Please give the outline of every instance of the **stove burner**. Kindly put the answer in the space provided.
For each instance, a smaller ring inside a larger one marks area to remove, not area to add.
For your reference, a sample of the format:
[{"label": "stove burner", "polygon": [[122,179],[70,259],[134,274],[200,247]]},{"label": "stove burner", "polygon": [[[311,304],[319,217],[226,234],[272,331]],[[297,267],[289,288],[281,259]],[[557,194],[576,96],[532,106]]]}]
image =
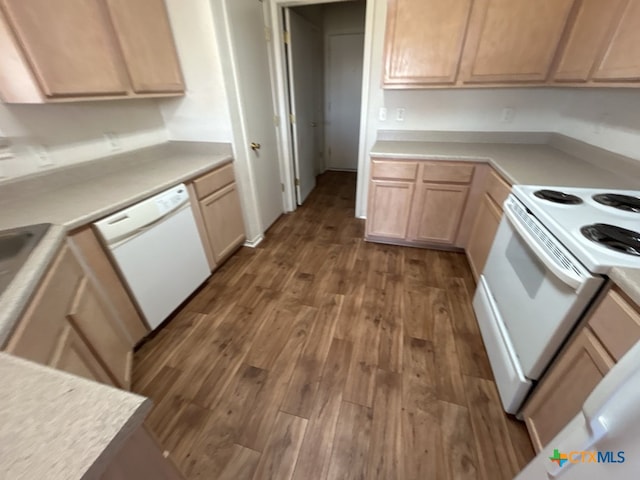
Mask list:
[{"label": "stove burner", "polygon": [[552,190],[548,190],[545,189],[534,192],[534,195],[539,198],[555,203],[570,205],[575,205],[580,204],[584,201],[576,196],[571,194],[567,194],[563,192]]},{"label": "stove burner", "polygon": [[633,196],[609,193],[605,193],[603,194],[599,194],[592,197],[595,201],[601,204],[622,210],[631,212],[640,213],[640,198]]},{"label": "stove burner", "polygon": [[640,233],[611,225],[605,224],[597,223],[591,225],[585,226],[581,228],[581,233],[588,239],[604,246],[608,248],[619,252],[637,256],[640,256]]}]

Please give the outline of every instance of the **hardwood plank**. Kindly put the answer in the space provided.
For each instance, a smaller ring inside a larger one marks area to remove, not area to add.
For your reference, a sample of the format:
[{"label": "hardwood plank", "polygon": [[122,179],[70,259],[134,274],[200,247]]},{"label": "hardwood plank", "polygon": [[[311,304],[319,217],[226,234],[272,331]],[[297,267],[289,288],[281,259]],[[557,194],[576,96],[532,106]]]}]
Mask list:
[{"label": "hardwood plank", "polygon": [[444,478],[460,480],[474,480],[478,478],[478,473],[476,447],[473,440],[474,436],[468,409],[452,403],[440,402],[440,427],[443,455],[440,465],[444,473]]},{"label": "hardwood plank", "polygon": [[324,479],[328,473],[336,427],[342,401],[342,393],[353,346],[349,341],[335,339],[331,345],[326,366],[322,375],[319,392],[312,410],[302,446],[297,462],[293,478],[303,480],[311,478]]},{"label": "hardwood plank", "polygon": [[465,388],[463,382],[460,362],[457,354],[456,341],[452,326],[448,302],[445,292],[441,290],[441,294],[436,299],[433,308],[435,312],[433,321],[434,327],[433,345],[435,354],[437,394],[440,400],[456,403],[462,406],[466,405]]},{"label": "hardwood plank", "polygon": [[[324,303],[319,309],[310,332],[304,349],[292,376],[281,410],[288,413],[306,418],[310,417],[323,369],[329,353],[337,321],[344,299],[342,295],[328,295]],[[346,366],[350,359],[350,355],[346,359]]]},{"label": "hardwood plank", "polygon": [[216,478],[218,480],[249,480],[253,477],[259,462],[261,455],[260,453],[238,445],[234,445],[231,457],[224,469]]},{"label": "hardwood plank", "polygon": [[310,307],[302,307],[297,326],[275,360],[262,389],[256,393],[254,406],[248,413],[240,430],[237,443],[253,450],[263,451],[273,424],[280,407],[297,361],[305,344],[309,330],[309,326],[315,318],[316,310]]},{"label": "hardwood plank", "polygon": [[410,411],[406,409],[402,414],[402,459],[405,478],[412,479],[429,479],[438,480],[447,478],[441,460],[445,453],[441,442],[440,431],[440,418],[421,410]]},{"label": "hardwood plank", "polygon": [[223,472],[237,449],[236,442],[240,429],[252,410],[259,392],[263,389],[269,372],[245,364],[235,375],[226,392],[211,409],[211,414],[200,430],[198,439],[185,454],[181,460],[180,466],[189,478],[215,478]]},{"label": "hardwood plank", "polygon": [[301,447],[304,435],[307,424],[307,420],[299,417],[287,414],[283,412],[279,412],[277,416],[264,451],[261,457],[254,475],[253,479],[278,479],[287,480],[292,477],[295,465],[296,458]]},{"label": "hardwood plank", "polygon": [[368,461],[373,414],[370,408],[348,402],[342,402],[335,435],[333,442],[333,449],[330,461],[328,479],[355,480],[364,480]]},{"label": "hardwood plank", "polygon": [[354,343],[354,350],[349,370],[348,379],[345,387],[344,400],[370,407],[372,407],[375,381],[375,374],[378,362],[379,334],[383,293],[380,291],[371,289],[365,291],[365,296],[361,310],[356,320],[356,325],[350,338]]},{"label": "hardwood plank", "polygon": [[479,472],[482,478],[489,480],[512,479],[519,470],[513,445],[509,436],[504,413],[502,409],[498,392],[494,383],[488,380],[465,376],[464,380],[469,402],[468,403],[478,457]]},{"label": "hardwood plank", "polygon": [[376,383],[371,432],[371,441],[367,469],[367,479],[391,480],[404,478],[404,467],[402,451],[402,380],[400,375],[395,373],[377,370],[375,379]]},{"label": "hardwood plank", "polygon": [[378,361],[377,364],[378,368],[389,371],[398,372],[402,371],[403,349],[403,320],[404,316],[403,301],[403,293],[401,287],[401,280],[399,276],[389,274],[386,279],[386,285],[381,302],[383,303],[382,316],[380,320]]}]

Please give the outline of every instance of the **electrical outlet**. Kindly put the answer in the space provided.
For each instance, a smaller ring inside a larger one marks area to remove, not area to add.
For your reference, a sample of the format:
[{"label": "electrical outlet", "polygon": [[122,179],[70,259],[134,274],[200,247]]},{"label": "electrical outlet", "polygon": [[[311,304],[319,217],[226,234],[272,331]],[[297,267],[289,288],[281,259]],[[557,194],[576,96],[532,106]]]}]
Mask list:
[{"label": "electrical outlet", "polygon": [[119,136],[118,135],[112,132],[106,132],[104,135],[104,139],[108,144],[111,151],[114,152],[118,151],[122,149],[122,147]]},{"label": "electrical outlet", "polygon": [[381,107],[379,110],[379,121],[386,121],[387,119],[387,108],[385,107]]},{"label": "electrical outlet", "polygon": [[510,123],[513,121],[515,114],[515,109],[511,107],[504,107],[502,111],[501,122],[504,123]]},{"label": "electrical outlet", "polygon": [[36,158],[38,166],[42,168],[49,167],[54,165],[54,161],[52,160],[48,151],[43,145],[39,145],[31,147],[31,149]]},{"label": "electrical outlet", "polygon": [[397,108],[396,113],[396,120],[399,122],[403,122],[405,118],[405,108]]}]

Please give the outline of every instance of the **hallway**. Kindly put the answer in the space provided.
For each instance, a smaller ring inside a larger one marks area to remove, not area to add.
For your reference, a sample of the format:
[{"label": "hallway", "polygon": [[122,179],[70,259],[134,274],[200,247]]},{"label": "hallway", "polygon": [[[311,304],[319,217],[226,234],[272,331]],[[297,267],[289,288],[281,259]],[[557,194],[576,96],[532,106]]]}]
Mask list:
[{"label": "hallway", "polygon": [[194,479],[415,479],[511,479],[534,455],[524,424],[504,415],[471,305],[474,283],[464,254],[366,243],[363,239],[364,222],[354,217],[356,175],[329,171],[318,178],[318,186],[295,213],[282,216],[267,233],[265,241],[255,249],[244,247],[220,268],[160,332],[140,348],[135,357],[133,390],[154,399],[155,408],[146,422],[187,478]]}]

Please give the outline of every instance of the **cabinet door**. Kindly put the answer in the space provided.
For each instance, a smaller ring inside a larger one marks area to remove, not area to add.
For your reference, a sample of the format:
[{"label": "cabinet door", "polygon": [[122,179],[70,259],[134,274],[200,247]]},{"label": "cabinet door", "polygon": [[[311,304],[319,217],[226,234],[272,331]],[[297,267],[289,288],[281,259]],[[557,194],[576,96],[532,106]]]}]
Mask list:
[{"label": "cabinet door", "polygon": [[68,316],[71,321],[83,335],[116,380],[119,386],[129,389],[130,381],[130,371],[132,351],[125,336],[119,324],[115,322],[113,315],[99,297],[92,283],[85,277],[78,288]]},{"label": "cabinet door", "polygon": [[397,239],[407,239],[409,219],[415,187],[414,182],[404,182],[371,180],[370,187],[367,218],[366,225],[367,235]]},{"label": "cabinet door", "polygon": [[112,95],[125,94],[127,87],[121,75],[120,59],[106,12],[100,2],[83,0],[66,0],[62,2],[47,0],[0,0],[0,4],[33,70],[43,92],[47,97]]},{"label": "cabinet door", "polygon": [[69,248],[64,246],[52,264],[38,289],[17,326],[8,344],[7,349],[12,354],[43,364],[50,364],[59,343],[59,339],[67,327],[67,315],[76,291],[84,275],[82,268]]},{"label": "cabinet door", "polygon": [[466,82],[480,83],[542,81],[546,79],[573,4],[575,0],[475,0],[465,47],[462,79]]},{"label": "cabinet door", "polygon": [[209,241],[217,264],[229,255],[245,240],[245,233],[242,213],[239,196],[234,182],[201,201],[201,209]]},{"label": "cabinet door", "polygon": [[483,270],[501,219],[502,211],[491,199],[488,194],[484,194],[469,239],[467,247],[467,254],[472,271],[476,281]]},{"label": "cabinet door", "polygon": [[385,71],[384,82],[385,86],[408,86],[424,84],[446,84],[455,82],[471,6],[471,0],[390,0],[388,4],[387,23],[385,46]]},{"label": "cabinet door", "polygon": [[574,21],[573,21],[554,76],[555,81],[567,81],[584,82],[588,80],[598,57],[601,53],[608,36],[614,18],[618,18],[620,7],[627,0],[609,0],[605,3],[601,0],[582,0],[579,5]]},{"label": "cabinet door", "polygon": [[53,358],[49,365],[57,369],[106,384],[113,385],[113,382],[102,366],[95,357],[85,342],[76,331],[70,323],[66,322],[63,331],[59,338]]},{"label": "cabinet door", "polygon": [[126,331],[129,338],[129,344],[132,349],[141,339],[149,333],[149,329],[144,323],[124,285],[110,261],[95,234],[89,226],[70,235],[69,240],[71,245],[75,247],[77,255],[82,258],[83,262],[99,283],[99,287],[108,300],[115,313],[116,321],[120,322]]},{"label": "cabinet door", "polygon": [[523,410],[523,416],[531,437],[533,445],[538,451],[549,443],[555,436],[580,410],[587,397],[608,371],[613,366],[614,362],[600,343],[588,328],[584,328],[568,347],[556,360],[535,391]]},{"label": "cabinet door", "polygon": [[410,235],[413,240],[449,244],[454,244],[469,190],[468,186],[440,184],[420,184],[417,193],[411,220]]},{"label": "cabinet door", "polygon": [[593,80],[606,81],[640,80],[640,57],[638,53],[638,45],[640,45],[640,0],[625,0],[624,8],[607,49],[593,76]]},{"label": "cabinet door", "polygon": [[113,23],[125,60],[134,91],[138,93],[171,92],[184,92],[184,86],[178,58],[165,4],[163,0],[106,0]]}]

